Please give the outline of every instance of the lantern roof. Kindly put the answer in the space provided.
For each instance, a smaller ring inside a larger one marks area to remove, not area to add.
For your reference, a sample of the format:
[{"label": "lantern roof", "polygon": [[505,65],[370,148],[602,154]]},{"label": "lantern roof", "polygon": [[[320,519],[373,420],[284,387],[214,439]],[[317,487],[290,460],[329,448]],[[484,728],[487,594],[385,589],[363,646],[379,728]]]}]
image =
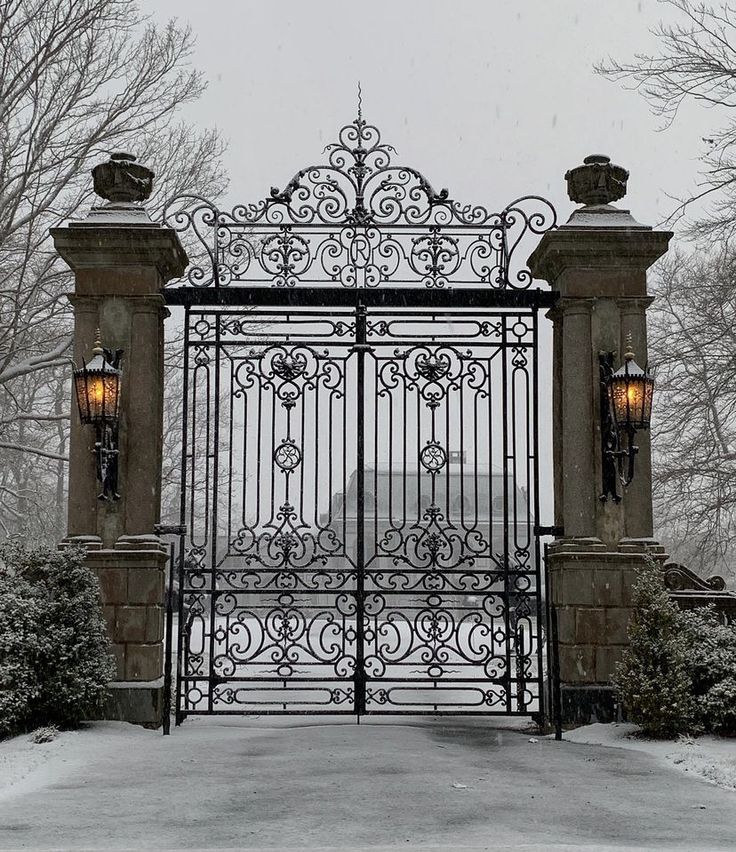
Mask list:
[{"label": "lantern roof", "polygon": [[624,362],[620,368],[612,374],[612,379],[635,378],[650,378],[648,372],[640,367],[634,360],[635,356],[632,347],[632,336],[630,331],[627,336],[627,350],[624,354]]},{"label": "lantern roof", "polygon": [[612,379],[627,378],[637,378],[648,377],[648,373],[642,368],[632,359],[627,359],[619,369],[613,373]]},{"label": "lantern roof", "polygon": [[122,372],[112,365],[105,356],[105,351],[101,342],[100,329],[96,329],[96,334],[95,345],[92,350],[92,359],[88,362],[83,362],[83,369],[89,372],[96,372],[111,375],[118,375]]}]

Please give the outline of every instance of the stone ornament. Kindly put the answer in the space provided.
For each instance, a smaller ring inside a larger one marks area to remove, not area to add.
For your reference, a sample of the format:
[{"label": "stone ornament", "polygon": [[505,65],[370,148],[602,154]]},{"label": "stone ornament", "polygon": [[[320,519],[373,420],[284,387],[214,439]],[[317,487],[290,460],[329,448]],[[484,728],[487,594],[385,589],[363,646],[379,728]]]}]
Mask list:
[{"label": "stone ornament", "polygon": [[142,202],[149,198],[152,191],[154,172],[146,167],[136,163],[136,157],[126,153],[112,153],[108,162],[99,164],[92,169],[95,194],[113,203],[121,203]]},{"label": "stone ornament", "polygon": [[625,197],[629,172],[622,167],[611,163],[610,158],[605,155],[589,155],[584,160],[584,164],[568,171],[565,176],[570,200],[587,206],[608,204]]}]

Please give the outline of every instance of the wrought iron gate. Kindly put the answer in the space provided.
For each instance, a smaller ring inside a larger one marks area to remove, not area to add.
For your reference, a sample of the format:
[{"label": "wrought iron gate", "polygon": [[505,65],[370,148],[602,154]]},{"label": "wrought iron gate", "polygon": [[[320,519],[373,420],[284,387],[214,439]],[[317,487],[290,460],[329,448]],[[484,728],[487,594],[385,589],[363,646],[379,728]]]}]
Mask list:
[{"label": "wrought iron gate", "polygon": [[282,193],[274,189],[267,201],[226,214],[192,199],[169,214],[169,222],[200,242],[187,281],[165,292],[168,303],[185,305],[181,520],[188,530],[179,565],[177,718],[202,713],[543,713],[544,616],[537,520],[539,511],[538,392],[538,311],[553,304],[553,294],[530,288],[529,274],[509,275],[510,257],[525,232],[541,233],[555,221],[516,203],[500,214],[458,205],[410,168],[390,165],[389,148],[360,116],[329,149],[329,164],[302,170]]}]

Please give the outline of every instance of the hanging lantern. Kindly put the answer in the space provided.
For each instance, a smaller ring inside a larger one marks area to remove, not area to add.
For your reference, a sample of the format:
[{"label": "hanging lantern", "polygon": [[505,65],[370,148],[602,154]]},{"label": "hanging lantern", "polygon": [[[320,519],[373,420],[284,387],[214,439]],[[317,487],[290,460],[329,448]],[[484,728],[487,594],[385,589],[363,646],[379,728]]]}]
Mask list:
[{"label": "hanging lantern", "polygon": [[631,350],[631,334],[627,341],[627,351],[624,356],[624,364],[609,377],[607,386],[610,405],[617,428],[622,431],[646,429],[650,426],[654,384],[654,378],[634,361],[634,354]]},{"label": "hanging lantern", "polygon": [[603,490],[600,498],[605,501],[610,498],[616,503],[621,499],[617,491],[617,481],[627,487],[633,480],[638,447],[634,443],[637,430],[648,429],[650,425],[655,378],[637,364],[632,349],[631,332],[627,337],[627,350],[624,356],[624,363],[617,371],[613,371],[613,352],[603,352],[599,356],[601,388],[601,418],[602,466]]},{"label": "hanging lantern", "polygon": [[97,476],[102,488],[99,498],[116,500],[119,496],[117,489],[118,467],[118,420],[121,380],[122,373],[119,367],[122,350],[113,352],[102,347],[98,328],[92,359],[73,372],[75,391],[81,422],[95,426],[96,433],[95,452]]},{"label": "hanging lantern", "polygon": [[112,365],[106,358],[100,339],[98,330],[95,345],[92,351],[93,357],[90,361],[74,371],[74,383],[81,422],[85,424],[98,424],[115,422],[118,416],[121,370]]}]

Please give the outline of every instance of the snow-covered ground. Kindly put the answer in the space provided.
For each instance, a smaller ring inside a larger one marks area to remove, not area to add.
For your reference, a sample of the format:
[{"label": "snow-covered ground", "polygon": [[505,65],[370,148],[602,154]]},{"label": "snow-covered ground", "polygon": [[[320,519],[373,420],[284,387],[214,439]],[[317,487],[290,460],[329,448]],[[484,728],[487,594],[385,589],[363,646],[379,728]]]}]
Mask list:
[{"label": "snow-covered ground", "polygon": [[0,743],[0,849],[155,849],[342,850],[505,850],[732,850],[736,847],[736,792],[732,787],[736,742],[705,737],[694,742],[649,743],[630,738],[631,726],[593,726],[566,733],[563,743],[533,734],[522,720],[407,717],[400,720],[372,717],[358,726],[348,717],[196,718],[168,736],[121,723],[94,723],[79,731],[62,733],[52,743],[34,744],[27,735]]},{"label": "snow-covered ground", "polygon": [[[642,751],[695,777],[706,780],[736,793],[736,738],[727,738],[704,736],[696,738],[688,737],[662,741],[641,738],[637,735],[638,727],[632,724],[622,723],[618,724],[594,724],[565,733],[564,738],[570,742],[592,745],[600,745]],[[736,837],[733,844],[736,850]]]}]

